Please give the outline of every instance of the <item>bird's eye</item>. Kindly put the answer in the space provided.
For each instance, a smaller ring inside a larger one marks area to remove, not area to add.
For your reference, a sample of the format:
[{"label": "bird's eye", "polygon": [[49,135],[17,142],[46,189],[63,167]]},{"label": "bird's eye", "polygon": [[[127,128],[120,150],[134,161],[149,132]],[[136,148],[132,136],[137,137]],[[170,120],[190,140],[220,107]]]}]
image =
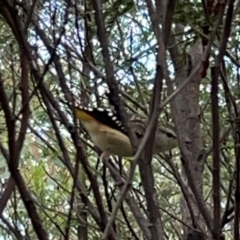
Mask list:
[{"label": "bird's eye", "polygon": [[172,138],[176,138],[176,136],[170,133],[166,133],[167,137]]}]

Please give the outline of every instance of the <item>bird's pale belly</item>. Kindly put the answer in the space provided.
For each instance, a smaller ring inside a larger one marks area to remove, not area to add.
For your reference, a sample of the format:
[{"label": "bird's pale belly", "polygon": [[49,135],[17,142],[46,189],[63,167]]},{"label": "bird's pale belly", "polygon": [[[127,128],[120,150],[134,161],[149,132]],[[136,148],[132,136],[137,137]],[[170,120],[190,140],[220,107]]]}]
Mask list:
[{"label": "bird's pale belly", "polygon": [[121,157],[128,157],[133,155],[133,151],[132,146],[128,137],[120,132],[113,129],[110,131],[106,131],[102,130],[98,131],[98,133],[91,136],[92,141],[104,152],[108,151],[109,153],[120,156]]}]

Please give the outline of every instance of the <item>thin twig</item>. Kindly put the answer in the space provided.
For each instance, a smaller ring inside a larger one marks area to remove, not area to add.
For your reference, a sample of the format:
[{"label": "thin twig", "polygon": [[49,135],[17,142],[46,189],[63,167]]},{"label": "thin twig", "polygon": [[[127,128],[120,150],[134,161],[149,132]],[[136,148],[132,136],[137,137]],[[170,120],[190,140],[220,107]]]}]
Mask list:
[{"label": "thin twig", "polygon": [[214,210],[213,208],[214,216],[213,227],[212,231],[214,238],[214,239],[218,240],[221,232],[221,216],[220,209],[221,211],[220,204],[220,154],[219,156],[220,150],[220,145],[219,141],[220,137],[219,114],[218,97],[218,67],[212,67],[212,85],[211,94],[212,116],[212,120],[213,142],[213,198]]}]

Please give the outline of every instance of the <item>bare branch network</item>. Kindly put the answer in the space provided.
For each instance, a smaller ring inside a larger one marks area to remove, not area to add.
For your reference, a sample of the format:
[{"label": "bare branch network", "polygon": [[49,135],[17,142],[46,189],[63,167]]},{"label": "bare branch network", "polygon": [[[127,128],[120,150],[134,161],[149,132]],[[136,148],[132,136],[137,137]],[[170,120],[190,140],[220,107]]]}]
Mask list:
[{"label": "bare branch network", "polygon": [[151,240],[179,239],[188,240],[240,240],[239,226],[240,202],[240,140],[239,109],[240,68],[239,54],[240,50],[239,1],[177,1],[173,0],[83,1],[74,0],[34,1],[0,0],[0,152],[1,197],[0,202],[0,239],[59,239],[89,239],[118,240],[122,239]]}]

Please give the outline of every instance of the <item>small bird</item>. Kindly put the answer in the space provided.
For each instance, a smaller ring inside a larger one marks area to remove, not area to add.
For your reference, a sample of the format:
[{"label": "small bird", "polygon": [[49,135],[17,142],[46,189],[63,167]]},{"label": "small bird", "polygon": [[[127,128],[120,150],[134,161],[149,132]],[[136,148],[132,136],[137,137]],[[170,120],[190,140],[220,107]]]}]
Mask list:
[{"label": "small bird", "polygon": [[[108,156],[111,154],[116,155],[120,157],[130,157],[134,155],[133,148],[127,133],[118,117],[112,111],[108,109],[96,108],[88,108],[80,106],[76,106],[75,109],[76,117],[81,123],[90,136],[91,139],[96,146],[104,153]],[[177,137],[175,133],[172,129],[163,127],[164,126],[158,126],[157,132],[155,136],[155,141],[153,149],[153,154],[155,154],[170,150],[174,148],[178,145]],[[129,121],[130,128],[136,135],[139,142],[143,136],[146,128],[147,119],[142,119],[138,117],[131,117]]]}]

